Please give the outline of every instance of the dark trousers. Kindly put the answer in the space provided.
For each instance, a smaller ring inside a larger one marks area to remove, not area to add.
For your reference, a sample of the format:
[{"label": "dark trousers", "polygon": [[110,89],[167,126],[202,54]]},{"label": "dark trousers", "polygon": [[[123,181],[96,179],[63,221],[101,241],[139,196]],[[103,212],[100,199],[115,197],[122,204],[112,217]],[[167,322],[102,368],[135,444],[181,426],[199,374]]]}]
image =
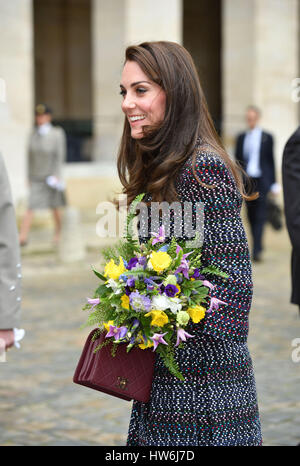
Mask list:
[{"label": "dark trousers", "polygon": [[264,227],[266,222],[267,214],[267,194],[262,188],[262,182],[261,178],[251,178],[251,185],[253,185],[253,192],[258,191],[260,196],[255,200],[246,202],[247,207],[248,219],[250,224],[252,239],[252,251],[253,257],[261,253],[263,249],[263,235]]}]

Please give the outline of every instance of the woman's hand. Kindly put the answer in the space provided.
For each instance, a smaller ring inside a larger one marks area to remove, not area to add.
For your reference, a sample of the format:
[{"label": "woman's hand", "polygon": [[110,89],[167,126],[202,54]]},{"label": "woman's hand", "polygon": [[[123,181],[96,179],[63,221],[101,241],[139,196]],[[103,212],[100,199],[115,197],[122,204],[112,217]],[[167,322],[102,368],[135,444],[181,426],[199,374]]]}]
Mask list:
[{"label": "woman's hand", "polygon": [[7,329],[3,330],[0,330],[0,339],[3,339],[5,342],[5,349],[12,347],[14,343],[14,334],[13,329]]}]

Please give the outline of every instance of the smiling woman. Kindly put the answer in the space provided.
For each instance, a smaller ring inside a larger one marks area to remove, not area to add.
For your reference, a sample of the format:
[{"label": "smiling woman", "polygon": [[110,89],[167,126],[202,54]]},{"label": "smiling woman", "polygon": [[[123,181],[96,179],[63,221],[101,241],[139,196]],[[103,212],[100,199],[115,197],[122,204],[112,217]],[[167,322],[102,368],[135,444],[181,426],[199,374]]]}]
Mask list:
[{"label": "smiling woman", "polygon": [[143,127],[147,125],[154,126],[161,123],[164,118],[166,103],[166,96],[165,92],[159,85],[154,82],[149,80],[147,76],[136,62],[132,61],[127,61],[123,69],[121,89],[121,95],[123,96],[122,109],[129,121],[131,128],[131,137],[137,139],[143,138],[144,134]]},{"label": "smiling woman", "polygon": [[[175,179],[186,160],[193,154],[197,138],[201,137],[202,143],[207,144],[217,152],[231,170],[239,190],[244,198],[251,199],[244,191],[239,168],[225,151],[213,124],[193,60],[185,48],[173,42],[144,42],[138,46],[130,46],[126,49],[124,65],[121,80],[122,110],[125,115],[124,125],[118,158],[118,172],[129,205],[140,192],[152,192],[153,200],[170,202],[178,200],[178,194],[175,185]],[[196,178],[200,182],[195,171],[195,158],[194,157],[192,169]]]},{"label": "smiling woman", "polygon": [[[161,202],[179,204],[184,215],[180,216],[185,236],[189,225],[193,232],[203,228],[203,243],[200,251],[201,262],[207,271],[207,283],[211,291],[211,305],[205,309],[200,306],[192,308],[193,321],[188,321],[185,333],[180,332],[177,341],[173,341],[176,363],[185,380],[179,380],[167,370],[160,356],[156,353],[150,400],[146,403],[134,401],[127,439],[127,446],[145,445],[166,446],[235,446],[260,445],[262,441],[253,367],[247,344],[248,320],[252,296],[251,266],[247,240],[240,213],[243,195],[238,169],[225,151],[214,128],[194,63],[189,53],[179,44],[163,41],[145,43],[127,48],[121,80],[122,109],[125,115],[123,132],[118,159],[118,171],[129,205],[138,194],[146,193],[142,201],[147,202],[145,223],[152,226],[147,231],[152,231],[154,206]],[[184,301],[176,295],[177,285],[184,276],[191,284],[191,292],[197,293],[193,275],[189,276],[186,266],[182,264],[173,283],[165,283],[158,294],[147,301],[139,288],[132,291],[128,306],[132,309],[152,317],[151,324],[157,338],[155,345],[168,345],[159,325],[164,325],[163,311],[167,309],[177,314],[178,326],[186,324],[187,314],[181,311]],[[162,214],[159,221],[176,240],[187,240],[186,236],[178,237],[173,225],[179,216],[174,207],[167,220]],[[157,272],[163,271],[167,253],[161,250],[150,262]],[[195,229],[197,208],[202,204],[204,211],[204,224]],[[211,275],[209,266],[217,267],[228,275],[228,280]],[[140,243],[148,243],[151,234],[143,235],[141,227],[138,232]],[[188,337],[183,349],[179,343]],[[158,238],[162,234],[154,228]],[[187,212],[187,204],[192,208]]]}]

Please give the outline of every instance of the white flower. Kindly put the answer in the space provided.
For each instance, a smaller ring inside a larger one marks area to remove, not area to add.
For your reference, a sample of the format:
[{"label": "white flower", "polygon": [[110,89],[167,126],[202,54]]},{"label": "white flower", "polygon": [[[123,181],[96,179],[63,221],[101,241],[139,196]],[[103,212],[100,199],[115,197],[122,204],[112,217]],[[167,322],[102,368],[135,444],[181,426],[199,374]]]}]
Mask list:
[{"label": "white flower", "polygon": [[120,288],[118,283],[113,279],[109,279],[107,282],[106,286],[112,288],[112,290],[113,290],[115,294],[119,294],[123,291]]},{"label": "white flower", "polygon": [[182,306],[180,303],[180,299],[178,298],[170,298],[164,295],[157,295],[152,298],[152,309],[161,310],[171,309],[171,312],[175,313],[180,310],[181,310]]},{"label": "white flower", "polygon": [[152,265],[150,261],[150,259],[147,263],[147,267],[145,267],[149,270],[154,270]]},{"label": "white flower", "polygon": [[163,282],[164,286],[167,286],[169,284],[176,285],[177,283],[177,279],[175,275],[169,274],[171,275],[168,275],[166,279]]},{"label": "white flower", "polygon": [[168,299],[170,303],[170,308],[171,310],[174,314],[181,310],[182,306],[180,298],[172,297],[174,298],[168,298]]},{"label": "white flower", "polygon": [[136,266],[132,267],[131,270],[134,271],[141,271],[139,270],[143,271],[144,269],[144,267],[140,264],[137,263]]}]

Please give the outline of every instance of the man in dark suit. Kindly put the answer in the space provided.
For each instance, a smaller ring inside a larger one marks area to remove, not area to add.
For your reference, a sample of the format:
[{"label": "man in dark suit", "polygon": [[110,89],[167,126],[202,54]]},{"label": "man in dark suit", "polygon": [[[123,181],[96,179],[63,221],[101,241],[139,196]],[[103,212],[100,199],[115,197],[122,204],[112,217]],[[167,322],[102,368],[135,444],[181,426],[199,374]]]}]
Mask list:
[{"label": "man in dark suit", "polygon": [[238,136],[236,144],[235,157],[249,177],[249,179],[244,178],[244,182],[247,192],[251,187],[251,192],[259,191],[259,197],[255,200],[246,202],[253,243],[252,252],[252,259],[257,262],[261,261],[261,255],[263,248],[262,240],[264,227],[267,215],[267,195],[269,191],[277,194],[279,190],[279,186],[275,181],[275,171],[273,149],[273,139],[272,135],[262,130],[259,125],[260,111],[257,107],[249,106],[246,112],[246,119],[248,130],[242,133]]},{"label": "man in dark suit", "polygon": [[286,219],[286,223],[292,246],[292,258],[291,262],[292,276],[292,289],[291,302],[298,305],[300,310],[300,128],[299,126],[286,143],[283,154],[282,167],[282,174],[284,201],[284,206]]}]

